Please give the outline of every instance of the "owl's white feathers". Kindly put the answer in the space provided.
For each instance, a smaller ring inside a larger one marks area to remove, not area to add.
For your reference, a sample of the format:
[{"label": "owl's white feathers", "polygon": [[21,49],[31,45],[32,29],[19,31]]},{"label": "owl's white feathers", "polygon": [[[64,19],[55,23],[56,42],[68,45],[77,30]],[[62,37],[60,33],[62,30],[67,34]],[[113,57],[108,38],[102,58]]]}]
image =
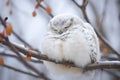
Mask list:
[{"label": "owl's white feathers", "polygon": [[[51,20],[50,21],[48,27],[49,27],[48,32],[45,36],[41,46],[41,50],[43,54],[47,55],[48,57],[53,59],[57,61],[61,61],[64,60],[75,63],[76,66],[84,67],[88,64],[90,63],[97,62],[98,61],[100,56],[99,55],[99,48],[98,39],[94,30],[90,25],[90,24],[84,22],[78,17],[74,15],[70,14],[63,14],[61,15],[56,16]],[[62,65],[57,64],[50,62],[44,61],[46,62],[44,62],[46,66],[53,76],[53,79],[57,80],[61,79],[59,80],[89,80],[93,78],[93,71],[89,72],[89,70],[87,73],[83,73],[77,68],[69,67]]]}]

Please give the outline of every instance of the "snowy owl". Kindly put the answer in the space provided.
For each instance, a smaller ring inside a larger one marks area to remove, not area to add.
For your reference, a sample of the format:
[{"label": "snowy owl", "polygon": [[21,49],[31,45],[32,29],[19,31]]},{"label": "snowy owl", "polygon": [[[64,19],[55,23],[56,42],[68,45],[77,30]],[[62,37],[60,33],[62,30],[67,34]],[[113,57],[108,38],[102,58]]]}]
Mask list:
[{"label": "snowy owl", "polygon": [[[81,67],[85,67],[87,65],[91,63],[94,63],[98,61],[100,56],[99,55],[99,48],[98,39],[96,34],[94,30],[91,26],[91,25],[83,21],[82,19],[75,15],[71,14],[62,14],[56,16],[52,19],[50,21],[48,25],[48,31],[46,35],[45,34],[44,39],[41,46],[41,52],[46,55],[50,58],[55,60],[58,61],[63,61],[63,60],[67,61],[72,62],[77,66]],[[51,76],[52,80],[93,80],[94,75],[94,71],[92,71],[82,72],[82,69],[73,67],[69,67],[64,65],[52,63],[53,62],[44,61],[44,63],[49,71]]]}]

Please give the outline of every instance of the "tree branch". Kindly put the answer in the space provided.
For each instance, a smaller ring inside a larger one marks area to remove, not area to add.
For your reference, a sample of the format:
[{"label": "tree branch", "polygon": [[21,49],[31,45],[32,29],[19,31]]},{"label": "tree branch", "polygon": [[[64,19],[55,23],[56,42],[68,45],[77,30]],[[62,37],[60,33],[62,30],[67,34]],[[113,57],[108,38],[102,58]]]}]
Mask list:
[{"label": "tree branch", "polygon": [[[42,6],[38,0],[36,0],[39,6],[44,10],[45,10],[45,7],[43,5]],[[49,16],[52,17],[53,17],[53,14],[50,13]]]},{"label": "tree branch", "polygon": [[100,62],[88,65],[86,68],[85,66],[85,70],[89,70],[98,69],[120,69],[120,61],[102,61]]},{"label": "tree branch", "polygon": [[[40,53],[28,50],[24,49],[25,48],[20,47],[17,45],[11,43],[9,43],[13,46],[19,51],[23,54],[25,55],[29,55],[37,59],[45,60],[48,61],[53,62],[57,64],[61,64],[74,66],[75,67],[73,64],[74,63],[66,62],[68,61],[57,62],[54,60],[49,58],[45,55],[43,55]],[[0,42],[4,45],[8,46],[8,45],[6,41],[5,41]]]},{"label": "tree branch", "polygon": [[[40,76],[42,76],[40,77],[46,80],[49,80],[45,75],[41,73],[34,67],[25,61],[19,53],[17,49],[11,44],[8,38],[8,36],[6,40],[5,38],[5,42],[10,49],[15,53],[16,53],[16,55],[20,57],[19,60],[19,61],[25,65],[25,66],[29,68]],[[4,28],[5,26],[6,28],[6,22],[4,22],[8,19],[6,17],[4,21],[0,15],[0,20]],[[4,38],[1,34],[0,37],[3,37]],[[18,37],[19,37],[19,36],[18,35]]]},{"label": "tree branch", "polygon": [[45,75],[41,73],[34,67],[25,61],[19,53],[17,49],[9,42],[5,41],[6,45],[15,53],[16,53],[16,55],[20,57],[20,61],[27,67],[29,68],[40,76],[42,76],[40,77],[46,80],[49,80]]},{"label": "tree branch", "polygon": [[[88,1],[87,0],[83,0],[83,1],[82,5],[79,5],[75,0],[71,0],[82,10],[83,15],[87,22],[91,24],[89,19],[86,13],[86,8]],[[95,31],[98,36],[103,43],[115,54],[120,58],[120,53],[115,50],[102,36],[98,31],[94,28]],[[50,17],[53,17],[53,13],[52,16],[50,14],[48,14]],[[41,6],[42,6],[40,3],[38,4]],[[46,9],[42,7],[44,10]]]},{"label": "tree branch", "polygon": [[13,70],[24,74],[32,76],[37,78],[41,78],[41,77],[32,73],[24,71],[25,70],[21,70],[14,67],[10,66],[6,64],[2,65],[2,66],[11,70]]},{"label": "tree branch", "polygon": [[[69,66],[78,68],[82,68],[83,67],[79,67],[74,64],[71,62],[71,63],[66,61],[56,62],[55,60],[51,59],[46,56],[41,54],[39,55],[38,56],[39,53],[31,51],[25,50],[25,49],[18,46],[18,45],[10,44],[13,45],[15,48],[16,46],[16,50],[17,49],[25,55],[29,55],[28,54],[35,58],[42,60],[44,60],[56,63],[57,64],[62,64],[67,66],[68,65]],[[100,62],[87,65],[84,69],[85,70],[99,69],[120,69],[120,61],[102,61],[104,62]],[[6,45],[7,46],[8,46],[5,41],[2,41],[2,44]]]},{"label": "tree branch", "polygon": [[[3,52],[1,53],[0,54],[2,56],[9,57],[19,59],[19,57],[15,55],[9,54]],[[30,61],[36,63],[43,63],[43,61],[31,59]]]},{"label": "tree branch", "polygon": [[[25,55],[30,55],[35,58],[42,60],[44,60],[56,63],[57,64],[61,64],[71,66],[72,67],[81,68],[83,67],[79,67],[72,63],[73,62],[70,63],[66,61],[64,61],[56,62],[55,60],[51,59],[45,55],[39,54],[41,55],[37,55],[40,53],[37,52],[29,51],[25,49],[20,47],[17,45],[15,45],[11,43],[6,41],[2,41],[1,45],[2,44],[7,46],[21,58],[21,60],[24,64],[32,69],[38,74],[42,77],[45,78],[45,80],[49,80],[47,79],[46,78],[43,74],[42,74],[37,71],[36,70],[36,69],[28,65],[30,64],[26,63],[27,62],[23,60],[19,52],[20,52]],[[111,62],[103,63],[105,62],[102,63],[100,62],[92,64],[87,65],[84,69],[86,70],[99,69],[119,69],[120,67],[120,62],[118,61],[119,62],[115,62],[109,61]],[[89,22],[89,19],[88,18],[85,10],[87,2],[86,4],[86,0],[83,1],[83,6],[81,6],[79,7],[85,11],[83,11],[83,15],[84,15],[86,20]],[[116,53],[119,57],[120,54]],[[51,17],[53,17],[52,15]],[[101,37],[100,35],[99,37]],[[104,39],[103,40],[104,42]]]},{"label": "tree branch", "polygon": [[[120,53],[115,50],[108,42],[104,39],[100,33],[98,33],[98,31],[94,28],[95,31],[98,36],[101,40],[109,49],[113,51],[113,53],[115,53],[120,59]],[[88,17],[86,13],[86,6],[88,6],[84,3],[87,3],[87,0],[83,0],[83,4],[80,6],[75,0],[71,0],[82,10],[83,15],[87,22],[91,24]]]},{"label": "tree branch", "polygon": [[85,10],[86,10],[87,2],[88,4],[87,0],[83,0],[83,1],[82,5],[80,5],[74,0],[72,0],[82,11],[84,17],[89,24],[90,22],[88,18]]},{"label": "tree branch", "polygon": [[[30,48],[32,48],[32,46],[25,41],[19,36],[18,35],[14,30],[12,32],[14,36],[24,44]],[[0,15],[0,21],[4,28],[8,25],[6,25],[6,21],[8,18],[7,16],[5,19],[4,21]],[[35,50],[39,52],[41,52],[36,49]]]}]

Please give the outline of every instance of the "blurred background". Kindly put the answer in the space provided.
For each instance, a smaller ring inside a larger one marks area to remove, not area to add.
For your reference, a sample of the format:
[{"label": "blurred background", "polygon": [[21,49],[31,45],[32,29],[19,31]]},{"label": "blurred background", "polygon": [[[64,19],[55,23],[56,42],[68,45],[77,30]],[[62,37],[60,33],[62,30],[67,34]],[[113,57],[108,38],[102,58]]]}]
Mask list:
[{"label": "blurred background", "polygon": [[[40,51],[40,45],[43,37],[47,30],[48,26],[47,26],[50,19],[54,16],[60,14],[67,13],[71,13],[76,15],[80,17],[85,21],[86,21],[82,12],[81,8],[76,5],[75,3],[76,2],[77,3],[80,5],[82,5],[83,0],[75,0],[75,2],[74,1],[70,0],[0,0],[0,15],[3,19],[6,17],[8,17],[7,23],[12,24],[14,31],[24,40],[28,43],[34,48]],[[117,52],[120,52],[120,0],[88,0],[88,2],[86,8],[86,13],[92,25],[106,40]],[[11,70],[4,67],[0,66],[0,80],[40,80],[39,78],[35,78],[35,77],[20,73],[16,71]],[[111,70],[107,71],[98,71],[99,75],[97,76],[96,75],[96,80],[98,79],[98,77],[101,77],[100,80],[118,80],[120,79],[120,75],[119,70]],[[109,48],[100,40],[101,51],[102,59],[105,60],[116,60],[117,58]],[[9,65],[26,71],[31,72],[31,70],[30,70],[23,65],[17,60],[15,58],[7,57],[0,55],[0,57],[4,58],[5,63]],[[30,64],[34,66],[46,75],[49,76],[49,75],[44,65],[39,63],[30,62]],[[21,45],[23,46],[24,44],[20,41],[12,34],[13,35],[9,36],[10,41]],[[3,52],[4,52],[8,49],[2,46],[4,45],[0,45],[0,53]],[[1,33],[4,29],[0,21],[0,31]],[[7,51],[7,53],[12,54],[14,54],[10,51]]]}]

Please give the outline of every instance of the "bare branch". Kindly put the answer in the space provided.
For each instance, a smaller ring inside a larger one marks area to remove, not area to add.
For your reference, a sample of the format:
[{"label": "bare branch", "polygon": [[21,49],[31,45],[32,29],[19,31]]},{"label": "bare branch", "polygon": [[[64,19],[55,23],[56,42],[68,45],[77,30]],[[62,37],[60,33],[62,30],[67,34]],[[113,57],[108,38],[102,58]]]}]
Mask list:
[{"label": "bare branch", "polygon": [[10,66],[6,64],[2,65],[2,66],[11,70],[13,70],[24,74],[32,76],[37,78],[41,78],[41,77],[32,73],[24,71],[25,70],[21,70],[14,67]]},{"label": "bare branch", "polygon": [[[39,53],[26,50],[25,49],[13,44],[10,45],[13,45],[15,47],[21,52],[26,55],[30,53],[32,57],[42,60],[44,60],[56,63],[57,64],[62,64],[67,66],[68,65],[72,67],[81,68],[83,67],[79,67],[74,64],[71,62],[71,63],[66,61],[56,62],[55,60],[51,59],[46,56],[41,54],[39,55],[38,56]],[[84,68],[85,70],[98,69],[120,69],[120,61],[115,62],[117,61],[104,61],[102,62],[101,62],[90,64]],[[3,44],[7,46],[7,45],[3,40],[2,44]]]},{"label": "bare branch", "polygon": [[[43,79],[48,80],[49,80],[44,74],[39,72],[36,68],[31,65],[24,60],[16,48],[10,43],[9,39],[4,39],[7,41],[5,41],[8,47],[15,53],[16,53],[16,55],[20,57],[19,61],[25,65],[25,66],[29,68],[43,78]],[[0,20],[3,26],[6,27],[6,24],[4,20],[3,21],[0,15]],[[2,38],[3,36],[0,35]]]},{"label": "bare branch", "polygon": [[[32,46],[25,41],[19,36],[18,35],[14,30],[12,32],[14,36],[24,44],[30,48],[32,48]],[[5,19],[4,21],[0,15],[0,21],[4,28],[8,25],[6,25],[6,21],[8,18],[7,16]],[[39,52],[41,52],[36,49],[35,50]]]},{"label": "bare branch", "polygon": [[[79,68],[83,68],[81,67],[79,67],[74,64],[71,62],[71,63],[67,61],[63,61],[57,62],[55,60],[51,59],[45,55],[40,54],[37,52],[29,51],[25,49],[20,47],[17,45],[15,45],[11,43],[6,41],[2,41],[1,45],[2,44],[3,44],[7,46],[20,57],[22,63],[33,70],[35,72],[44,79],[46,80],[50,80],[48,79],[42,74],[38,71],[36,71],[36,69],[27,63],[22,57],[19,52],[20,52],[25,55],[29,55],[28,54],[35,58],[42,60],[44,60],[56,63],[57,64],[70,65],[68,66]],[[110,61],[112,62],[107,63],[109,62],[106,63],[102,62],[103,63],[100,62],[92,64],[90,64],[84,68],[83,69],[87,70],[98,69],[119,69],[120,67],[120,62],[118,61],[119,62],[114,62]],[[87,1],[85,0],[83,0],[83,2],[82,6],[77,6],[81,8],[84,16],[87,22],[90,22],[88,18],[85,10],[86,10]],[[120,55],[118,52],[117,52],[106,42],[105,41],[101,36],[101,35],[98,34],[97,31],[95,32],[99,35],[97,36],[100,37],[103,41],[104,43],[108,45],[109,48],[110,46],[112,50],[113,49],[113,50],[119,57]],[[52,14],[48,14],[49,16],[54,17],[50,15]],[[43,9],[45,10],[44,6]],[[73,0],[72,0],[73,2],[75,1]],[[77,5],[76,2],[75,4]],[[40,3],[39,5],[41,6]],[[3,25],[5,26],[4,23]]]},{"label": "bare branch", "polygon": [[44,74],[40,73],[37,69],[26,62],[19,53],[17,49],[9,42],[5,41],[6,44],[12,51],[16,53],[16,56],[17,54],[20,58],[20,61],[26,66],[36,73],[44,79],[47,80],[49,80]]},{"label": "bare branch", "polygon": [[[15,55],[9,54],[3,52],[1,53],[0,54],[2,56],[9,57],[19,59],[19,57]],[[43,63],[43,61],[31,59],[30,61],[36,63]]]},{"label": "bare branch", "polygon": [[104,7],[102,14],[102,18],[100,22],[103,23],[104,20],[106,16],[107,7],[108,3],[108,0],[105,0]]},{"label": "bare branch", "polygon": [[86,68],[85,66],[85,70],[89,70],[98,69],[120,69],[120,61],[102,61],[100,62],[88,65]]},{"label": "bare branch", "polygon": [[[39,6],[44,10],[45,10],[45,7],[43,5],[42,6],[38,0],[36,0]],[[53,17],[53,14],[50,13],[49,16],[52,17]]]},{"label": "bare branch", "polygon": [[[82,5],[80,5],[74,0],[72,0],[82,11],[84,17],[88,23],[90,23],[89,19],[86,13],[86,8],[88,1],[87,0],[83,0],[83,1]],[[120,59],[120,53],[115,50],[102,36],[99,32],[98,34],[98,31],[94,28],[95,31],[98,36],[103,43],[112,51],[113,51],[114,55],[115,53]],[[49,14],[48,15],[51,17],[54,17]],[[41,6],[43,5],[38,4]],[[44,10],[46,9],[44,8],[43,8]]]},{"label": "bare branch", "polygon": [[[75,67],[72,62],[70,65],[70,62],[65,61],[61,62],[57,62],[54,60],[49,58],[45,55],[43,55],[40,53],[35,52],[28,50],[25,49],[20,47],[17,45],[10,43],[13,47],[14,46],[17,50],[21,52],[25,55],[29,55],[37,59],[45,60],[48,61],[53,62],[57,64],[61,64],[74,66]],[[6,41],[5,41],[0,42],[4,45],[8,46],[8,45]]]},{"label": "bare branch", "polygon": [[[120,59],[120,53],[115,50],[108,42],[104,39],[100,33],[98,33],[98,31],[94,28],[95,31],[98,36],[101,40],[109,49],[113,51],[113,53],[115,53]],[[86,13],[86,5],[83,5],[86,3],[84,2],[88,0],[83,0],[83,4],[81,6],[74,0],[72,0],[82,11],[84,17],[89,24],[90,22]]]},{"label": "bare branch", "polygon": [[83,0],[83,1],[82,5],[79,5],[75,0],[71,0],[82,10],[83,15],[86,20],[86,21],[90,23],[89,19],[88,19],[85,9],[86,11],[87,2],[88,4],[87,0]]}]

